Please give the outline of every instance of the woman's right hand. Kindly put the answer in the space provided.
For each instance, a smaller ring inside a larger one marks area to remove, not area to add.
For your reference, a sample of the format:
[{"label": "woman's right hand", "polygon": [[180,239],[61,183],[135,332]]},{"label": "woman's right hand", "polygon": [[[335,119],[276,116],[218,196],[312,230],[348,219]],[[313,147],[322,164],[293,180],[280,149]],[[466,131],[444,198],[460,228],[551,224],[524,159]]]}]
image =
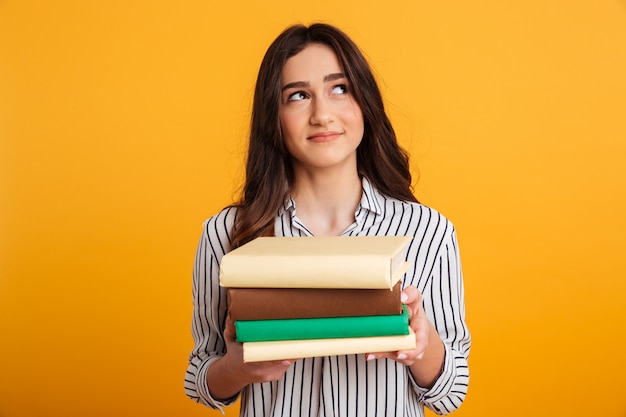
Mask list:
[{"label": "woman's right hand", "polygon": [[255,382],[266,382],[280,379],[295,360],[281,360],[243,363],[243,344],[236,341],[235,326],[229,315],[227,319],[224,334],[227,347],[227,352],[223,359],[232,361],[233,371],[240,373],[243,379],[247,380],[246,384]]},{"label": "woman's right hand", "polygon": [[242,388],[251,383],[259,383],[273,381],[280,379],[295,360],[294,359],[243,363],[243,344],[236,341],[235,327],[232,319],[228,316],[224,333],[227,352],[222,358],[214,363],[209,369],[207,373],[207,383],[212,397],[217,400],[223,400],[234,397]]}]

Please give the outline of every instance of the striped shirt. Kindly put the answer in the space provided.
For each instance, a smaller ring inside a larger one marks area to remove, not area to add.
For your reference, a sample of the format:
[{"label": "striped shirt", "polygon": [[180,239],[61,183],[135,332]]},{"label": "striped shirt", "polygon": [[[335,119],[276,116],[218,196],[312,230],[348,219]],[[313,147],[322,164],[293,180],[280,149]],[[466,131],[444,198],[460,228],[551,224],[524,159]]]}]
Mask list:
[{"label": "striped shirt", "polygon": [[[343,236],[374,235],[404,235],[413,237],[407,252],[407,260],[412,263],[403,279],[403,287],[415,285],[422,293],[425,312],[437,330],[445,346],[445,358],[441,373],[432,387],[425,389],[416,383],[407,367],[389,359],[366,361],[364,355],[349,355],[307,358],[294,362],[279,381],[249,384],[241,392],[241,416],[251,417],[288,416],[294,417],[413,416],[424,416],[424,405],[438,414],[447,414],[460,406],[467,392],[469,378],[468,359],[471,339],[465,320],[463,283],[456,234],[452,223],[433,209],[421,205],[384,197],[364,178],[362,199],[355,213],[355,222],[344,232]],[[228,207],[206,221],[198,247],[193,274],[193,309],[192,332],[195,345],[190,355],[185,381],[186,394],[192,399],[209,407],[219,409],[236,401],[237,396],[221,403],[212,398],[206,383],[207,369],[226,352],[222,333],[227,315],[226,292],[219,285],[219,266],[222,256],[230,250],[230,239],[237,208]],[[312,236],[297,216],[294,200],[288,199],[276,215],[275,236]]]}]

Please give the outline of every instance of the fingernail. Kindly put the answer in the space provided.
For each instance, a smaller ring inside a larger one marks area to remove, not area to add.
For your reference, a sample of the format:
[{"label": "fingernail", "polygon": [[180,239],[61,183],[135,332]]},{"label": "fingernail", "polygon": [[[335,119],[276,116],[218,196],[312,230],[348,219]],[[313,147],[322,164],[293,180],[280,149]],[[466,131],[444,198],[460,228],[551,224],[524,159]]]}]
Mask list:
[{"label": "fingernail", "polygon": [[400,360],[404,360],[408,357],[407,356],[406,354],[399,354],[398,356],[397,354],[397,359]]},{"label": "fingernail", "polygon": [[419,354],[419,356],[418,354],[416,358],[419,360],[421,360],[423,358],[424,354],[423,352]]},{"label": "fingernail", "polygon": [[366,360],[368,361],[373,360],[375,359],[375,355],[371,354],[369,354],[366,356]]},{"label": "fingernail", "polygon": [[401,302],[403,302],[403,303],[407,301],[408,300],[408,296],[404,293],[401,293]]},{"label": "fingernail", "polygon": [[284,360],[280,363],[283,365],[290,365],[291,363],[292,362],[288,360]]}]

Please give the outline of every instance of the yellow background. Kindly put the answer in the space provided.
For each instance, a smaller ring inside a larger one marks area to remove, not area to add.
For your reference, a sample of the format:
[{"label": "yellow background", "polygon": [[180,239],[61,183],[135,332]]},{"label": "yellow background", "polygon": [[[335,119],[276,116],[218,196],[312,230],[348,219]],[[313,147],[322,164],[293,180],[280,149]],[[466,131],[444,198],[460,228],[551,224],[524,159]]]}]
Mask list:
[{"label": "yellow background", "polygon": [[465,275],[468,319],[474,338],[469,396],[457,416],[626,416],[625,382],[626,304],[625,256],[626,236],[626,3],[617,0],[433,1],[414,0],[373,2],[324,0],[312,2],[276,1],[33,1],[1,0],[0,15],[0,417],[81,416],[218,416],[184,397],[183,380],[190,343],[191,268],[202,221],[230,202],[240,183],[242,155],[253,85],[260,60],[270,42],[287,24],[322,20],[342,26],[364,50],[376,71],[402,144],[412,153],[418,198],[449,216],[457,226]]}]

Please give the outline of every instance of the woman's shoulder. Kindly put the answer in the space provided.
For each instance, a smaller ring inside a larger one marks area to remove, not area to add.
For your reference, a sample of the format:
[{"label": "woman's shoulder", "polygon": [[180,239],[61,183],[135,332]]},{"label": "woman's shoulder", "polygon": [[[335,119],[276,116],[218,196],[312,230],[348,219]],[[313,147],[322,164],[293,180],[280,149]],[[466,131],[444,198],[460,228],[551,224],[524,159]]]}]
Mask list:
[{"label": "woman's shoulder", "polygon": [[452,221],[438,210],[423,203],[392,199],[387,199],[385,205],[387,206],[385,211],[395,213],[395,216],[400,215],[404,221],[409,224],[408,229],[409,234],[415,233],[422,234],[426,231],[440,235],[449,235],[455,233],[455,227]]},{"label": "woman's shoulder", "polygon": [[451,220],[446,217],[443,213],[436,209],[423,203],[417,202],[407,202],[405,203],[424,213],[427,213],[430,217],[440,219],[442,222],[451,223]]},{"label": "woman's shoulder", "polygon": [[404,224],[408,223],[410,227],[423,228],[426,223],[430,227],[440,227],[454,229],[452,222],[439,211],[423,203],[415,201],[409,201],[383,194],[377,188],[370,184],[368,180],[364,177],[363,186],[365,196],[362,203],[379,213],[383,218],[395,223],[399,221]]},{"label": "woman's shoulder", "polygon": [[233,224],[236,216],[237,210],[236,206],[231,205],[224,208],[220,210],[220,211],[209,217],[204,221],[204,224],[217,223],[223,224],[228,223]]},{"label": "woman's shoulder", "polygon": [[235,222],[237,210],[236,206],[228,206],[218,212],[212,216],[206,219],[203,223],[203,236],[212,243],[218,243],[223,246],[225,245],[229,245],[231,233]]}]

